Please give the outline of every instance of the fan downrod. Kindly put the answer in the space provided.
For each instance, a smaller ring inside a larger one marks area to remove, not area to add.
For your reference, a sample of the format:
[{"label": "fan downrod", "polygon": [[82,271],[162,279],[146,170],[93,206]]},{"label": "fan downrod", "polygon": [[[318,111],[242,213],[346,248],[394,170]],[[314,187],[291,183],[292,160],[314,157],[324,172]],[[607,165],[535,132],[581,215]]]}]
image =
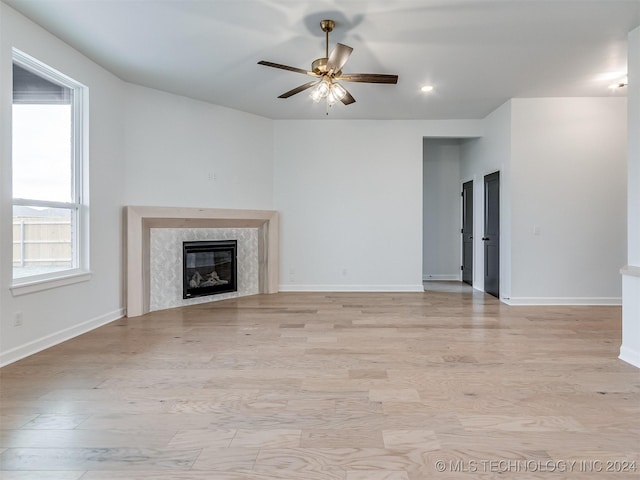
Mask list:
[{"label": "fan downrod", "polygon": [[325,53],[325,57],[316,59],[312,64],[312,71],[318,75],[324,75],[327,71],[327,65],[329,54],[329,33],[332,32],[335,27],[335,21],[329,19],[325,19],[320,22],[320,26],[323,32],[325,32],[326,42]]}]

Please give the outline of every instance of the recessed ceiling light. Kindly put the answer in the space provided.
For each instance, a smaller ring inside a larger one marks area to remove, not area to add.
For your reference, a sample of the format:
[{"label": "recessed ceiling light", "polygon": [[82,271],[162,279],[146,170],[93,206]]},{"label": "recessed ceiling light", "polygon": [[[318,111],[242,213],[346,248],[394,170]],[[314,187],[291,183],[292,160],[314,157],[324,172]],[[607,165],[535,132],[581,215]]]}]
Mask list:
[{"label": "recessed ceiling light", "polygon": [[434,87],[430,85],[426,85],[422,87],[421,86],[421,91],[424,92],[429,92],[433,91]]}]

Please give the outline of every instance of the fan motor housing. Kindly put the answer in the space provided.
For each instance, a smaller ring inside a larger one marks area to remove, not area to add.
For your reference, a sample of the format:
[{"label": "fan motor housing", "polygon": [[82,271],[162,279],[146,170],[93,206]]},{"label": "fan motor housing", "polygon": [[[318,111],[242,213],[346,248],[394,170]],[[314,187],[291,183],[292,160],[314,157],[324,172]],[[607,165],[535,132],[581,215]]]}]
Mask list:
[{"label": "fan motor housing", "polygon": [[[327,68],[328,58],[320,58],[315,60],[312,64],[312,70],[314,74],[320,75],[324,75],[330,72]],[[332,71],[330,76],[335,77],[340,76],[343,70],[337,71],[339,72]]]},{"label": "fan motor housing", "polygon": [[324,57],[326,58],[319,58],[313,61],[312,64],[312,71],[317,74],[322,74],[327,72],[327,68],[328,58]]}]

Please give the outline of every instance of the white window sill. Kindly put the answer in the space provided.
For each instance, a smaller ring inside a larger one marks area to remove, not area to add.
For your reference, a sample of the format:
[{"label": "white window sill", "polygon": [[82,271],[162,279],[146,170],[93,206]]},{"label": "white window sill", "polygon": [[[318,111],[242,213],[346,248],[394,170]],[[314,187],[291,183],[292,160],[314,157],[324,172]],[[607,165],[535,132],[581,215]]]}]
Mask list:
[{"label": "white window sill", "polygon": [[19,296],[59,287],[87,281],[91,279],[91,272],[78,270],[70,270],[72,271],[62,272],[54,277],[36,279],[27,277],[23,279],[17,279],[10,288],[13,296]]}]

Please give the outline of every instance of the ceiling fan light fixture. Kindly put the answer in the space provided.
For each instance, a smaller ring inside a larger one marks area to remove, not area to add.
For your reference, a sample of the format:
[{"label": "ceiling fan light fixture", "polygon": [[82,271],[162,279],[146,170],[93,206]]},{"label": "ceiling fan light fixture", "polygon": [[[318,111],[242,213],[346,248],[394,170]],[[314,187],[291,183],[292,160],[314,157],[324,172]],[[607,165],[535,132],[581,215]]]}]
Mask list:
[{"label": "ceiling fan light fixture", "polygon": [[278,96],[278,98],[288,98],[308,89],[310,98],[317,104],[325,98],[327,106],[331,106],[339,101],[348,106],[356,102],[355,98],[341,85],[336,81],[384,84],[396,84],[398,80],[398,75],[392,74],[375,74],[367,73],[343,74],[343,67],[351,55],[353,48],[338,42],[333,50],[329,53],[329,34],[335,27],[335,21],[326,19],[321,21],[320,26],[325,35],[325,55],[312,62],[311,70],[307,70],[282,64],[261,60],[258,64],[302,74],[316,78],[315,80],[303,84]]},{"label": "ceiling fan light fixture", "polygon": [[332,90],[326,98],[328,106],[332,106],[340,100],[337,98]]},{"label": "ceiling fan light fixture", "polygon": [[331,91],[331,86],[329,82],[325,77],[315,86],[311,92],[310,96],[314,102],[318,103],[321,99],[327,98]]},{"label": "ceiling fan light fixture", "polygon": [[312,89],[309,96],[315,103],[319,103],[322,98],[319,91],[318,85]]},{"label": "ceiling fan light fixture", "polygon": [[332,85],[332,86],[330,94],[334,96],[337,100],[338,101],[342,100],[345,96],[347,92],[346,91],[339,83],[335,82]]}]

